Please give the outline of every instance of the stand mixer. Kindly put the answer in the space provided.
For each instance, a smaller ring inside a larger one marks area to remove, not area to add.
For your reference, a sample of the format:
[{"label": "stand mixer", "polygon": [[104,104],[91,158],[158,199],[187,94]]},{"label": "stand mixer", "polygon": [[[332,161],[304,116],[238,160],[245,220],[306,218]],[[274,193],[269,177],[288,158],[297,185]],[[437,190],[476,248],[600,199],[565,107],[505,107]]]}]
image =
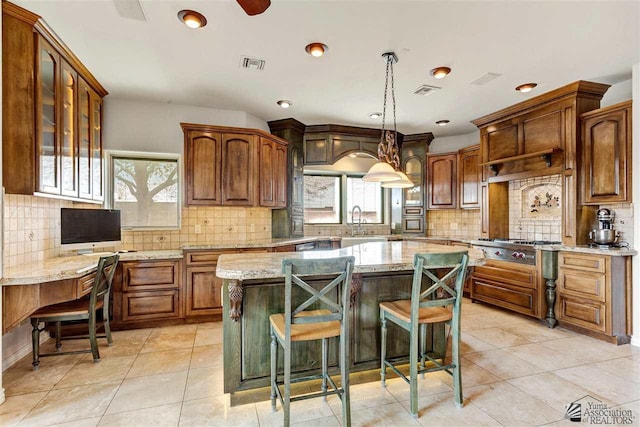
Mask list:
[{"label": "stand mixer", "polygon": [[597,211],[598,229],[594,229],[589,232],[589,238],[596,244],[602,246],[610,246],[617,245],[620,235],[613,227],[615,216],[615,214],[608,209],[604,208]]}]

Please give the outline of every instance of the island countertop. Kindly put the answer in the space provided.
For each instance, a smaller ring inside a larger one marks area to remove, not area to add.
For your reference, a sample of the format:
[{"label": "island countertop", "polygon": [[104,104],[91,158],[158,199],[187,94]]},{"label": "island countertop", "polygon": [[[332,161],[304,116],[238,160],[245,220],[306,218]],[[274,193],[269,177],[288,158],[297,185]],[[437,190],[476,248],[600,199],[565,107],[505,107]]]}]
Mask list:
[{"label": "island countertop", "polygon": [[327,258],[353,255],[355,259],[354,273],[370,273],[413,270],[413,256],[417,253],[447,253],[461,251],[468,251],[470,257],[469,265],[481,265],[484,261],[483,253],[479,250],[460,246],[449,246],[436,244],[425,241],[390,241],[388,242],[372,242],[335,250],[287,253],[268,253],[222,254],[218,260],[216,274],[219,278],[241,281],[245,280],[274,278],[283,277],[282,270],[282,260],[286,258]]}]

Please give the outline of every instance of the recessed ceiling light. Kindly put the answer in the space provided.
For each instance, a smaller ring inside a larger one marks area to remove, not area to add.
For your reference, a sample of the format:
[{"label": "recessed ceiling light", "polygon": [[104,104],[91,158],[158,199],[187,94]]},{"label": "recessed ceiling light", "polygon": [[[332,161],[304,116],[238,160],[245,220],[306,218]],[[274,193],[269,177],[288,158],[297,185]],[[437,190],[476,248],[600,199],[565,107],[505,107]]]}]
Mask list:
[{"label": "recessed ceiling light", "polygon": [[291,101],[287,100],[281,100],[277,101],[277,103],[280,107],[286,109],[292,106],[293,104]]},{"label": "recessed ceiling light", "polygon": [[515,90],[524,93],[529,92],[537,86],[537,83],[525,83],[527,84],[523,84],[516,87]]},{"label": "recessed ceiling light", "polygon": [[305,48],[305,51],[312,56],[317,57],[321,57],[328,49],[328,48],[325,44],[318,42],[308,44]]},{"label": "recessed ceiling light", "polygon": [[382,113],[378,112],[373,112],[368,114],[371,119],[377,119],[381,117],[382,115]]},{"label": "recessed ceiling light", "polygon": [[207,22],[206,18],[198,12],[191,10],[182,10],[177,14],[180,21],[182,22],[190,28],[195,29],[200,28],[206,26]]},{"label": "recessed ceiling light", "polygon": [[439,79],[443,78],[448,75],[451,71],[451,68],[447,67],[438,67],[431,70],[430,69],[430,73],[434,78]]},{"label": "recessed ceiling light", "polygon": [[437,125],[441,126],[445,126],[451,122],[448,120],[439,120],[435,122]]}]

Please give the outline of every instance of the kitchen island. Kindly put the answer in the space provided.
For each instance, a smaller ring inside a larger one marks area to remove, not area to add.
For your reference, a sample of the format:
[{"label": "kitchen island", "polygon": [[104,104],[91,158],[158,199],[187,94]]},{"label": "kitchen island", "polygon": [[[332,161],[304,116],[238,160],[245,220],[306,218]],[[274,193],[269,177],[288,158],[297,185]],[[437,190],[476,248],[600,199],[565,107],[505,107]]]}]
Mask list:
[{"label": "kitchen island", "polygon": [[[413,258],[415,253],[441,253],[461,251],[469,251],[471,266],[482,264],[484,259],[481,251],[464,247],[439,245],[423,241],[396,241],[367,243],[337,250],[294,253],[223,254],[219,258],[216,273],[223,280],[224,388],[227,393],[267,386],[269,382],[270,368],[270,356],[269,315],[284,311],[284,280],[281,265],[284,258],[326,258],[352,255],[356,258],[351,293],[351,372],[366,370],[378,367],[380,350],[379,302],[410,298],[413,269]],[[320,342],[297,343],[292,356],[292,371],[300,373],[319,368],[320,359]],[[408,335],[394,325],[389,325],[388,354],[392,357],[408,356]],[[428,348],[437,356],[443,354],[446,345],[443,325],[437,325],[428,332]],[[330,366],[336,366],[338,353],[337,338],[330,341]],[[303,300],[305,296],[294,293],[294,304],[296,299]],[[337,290],[331,297],[337,298]]]}]

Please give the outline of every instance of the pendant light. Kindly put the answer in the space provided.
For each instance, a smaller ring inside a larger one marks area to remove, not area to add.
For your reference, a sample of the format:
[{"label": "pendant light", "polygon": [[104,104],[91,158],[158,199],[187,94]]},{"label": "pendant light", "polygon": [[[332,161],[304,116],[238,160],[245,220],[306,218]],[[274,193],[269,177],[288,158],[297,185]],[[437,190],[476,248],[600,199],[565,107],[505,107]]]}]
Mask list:
[{"label": "pendant light", "polygon": [[[371,182],[382,182],[382,187],[391,187],[391,183],[398,183],[392,188],[406,188],[413,187],[413,184],[404,173],[397,171],[400,167],[400,162],[399,151],[397,143],[396,109],[393,68],[393,64],[398,62],[398,58],[394,52],[386,52],[382,56],[386,63],[386,70],[382,122],[381,138],[378,147],[378,162],[371,167],[368,172],[363,178],[364,181]],[[393,133],[389,130],[385,130],[386,111],[389,77],[391,81],[391,92],[393,112]]]}]

